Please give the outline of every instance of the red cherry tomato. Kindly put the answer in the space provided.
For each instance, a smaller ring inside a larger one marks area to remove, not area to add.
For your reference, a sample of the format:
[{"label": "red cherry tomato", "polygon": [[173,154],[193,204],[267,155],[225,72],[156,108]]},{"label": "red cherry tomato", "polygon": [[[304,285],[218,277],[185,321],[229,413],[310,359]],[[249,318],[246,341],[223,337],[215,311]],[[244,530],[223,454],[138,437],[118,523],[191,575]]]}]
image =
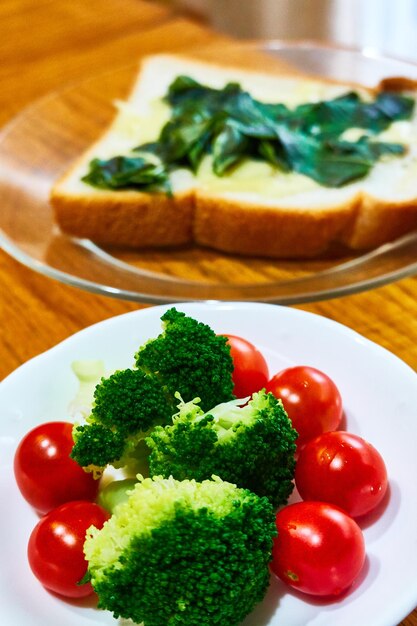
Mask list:
[{"label": "red cherry tomato", "polygon": [[109,517],[108,513],[97,504],[85,501],[73,501],[62,505],[51,511],[38,522],[31,534],[28,546],[28,555],[29,563],[33,573],[43,586],[52,591],[63,596],[75,598],[85,597],[94,593],[91,584],[87,583],[80,585],[76,584],[86,575],[88,565],[84,556],[83,547],[87,529],[92,525],[100,529]]},{"label": "red cherry tomato", "polygon": [[234,364],[234,369],[232,377],[234,382],[234,393],[237,398],[243,398],[264,388],[268,382],[269,374],[268,366],[264,357],[258,349],[248,341],[240,337],[232,335],[224,335],[228,339]]},{"label": "red cherry tomato", "polygon": [[319,596],[336,596],[347,590],[359,575],[365,561],[365,549],[362,531],[354,520],[339,508],[326,503],[316,502],[300,502],[285,507],[277,513],[276,520],[278,535],[274,541],[272,569],[275,574],[290,586],[302,592]]},{"label": "red cherry tomato", "polygon": [[93,478],[92,474],[87,473],[69,456],[73,446],[72,430],[73,424],[65,422],[50,422],[38,426],[26,434],[18,446],[14,459],[14,471],[17,484],[24,498],[40,513],[46,513],[61,504],[73,500],[81,499],[86,500],[95,500],[98,490],[99,482]]},{"label": "red cherry tomato", "polygon": [[308,442],[300,451],[295,472],[295,480],[300,496],[305,500],[319,500],[335,504],[343,509],[354,518],[368,513],[380,503],[386,493],[388,481],[386,468],[380,453],[369,443],[357,435],[341,431],[325,433]]},{"label": "red cherry tomato", "polygon": [[297,442],[298,448],[314,437],[324,432],[335,430],[339,427],[343,412],[341,395],[334,382],[324,373],[312,367],[306,366],[296,366],[284,370],[278,373],[268,382],[266,389],[282,400],[285,409],[299,435]]}]

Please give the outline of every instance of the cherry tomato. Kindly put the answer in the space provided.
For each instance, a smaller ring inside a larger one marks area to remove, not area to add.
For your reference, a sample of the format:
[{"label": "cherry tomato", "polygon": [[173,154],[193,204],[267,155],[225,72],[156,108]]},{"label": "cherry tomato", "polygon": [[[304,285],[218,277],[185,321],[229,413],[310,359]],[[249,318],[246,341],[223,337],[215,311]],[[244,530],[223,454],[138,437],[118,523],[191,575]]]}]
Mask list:
[{"label": "cherry tomato", "polygon": [[243,398],[264,388],[268,382],[269,374],[268,366],[264,357],[258,349],[250,342],[240,337],[232,335],[224,335],[228,339],[234,364],[234,369],[232,377],[234,382],[234,393],[237,398]]},{"label": "cherry tomato", "polygon": [[274,542],[271,570],[280,578],[290,586],[302,592],[319,596],[336,596],[347,590],[359,575],[365,560],[365,548],[363,534],[357,523],[341,509],[330,504],[318,502],[299,502],[285,507],[277,513],[276,520],[278,535]]},{"label": "cherry tomato", "polygon": [[298,448],[314,437],[324,432],[336,430],[340,424],[343,412],[341,395],[335,383],[324,373],[312,367],[306,366],[296,366],[284,370],[278,373],[268,382],[266,389],[282,400],[285,409],[299,435],[297,442]]},{"label": "cherry tomato", "polygon": [[73,446],[72,430],[73,424],[65,422],[49,422],[36,427],[26,434],[18,446],[14,458],[14,473],[19,488],[24,498],[40,513],[44,514],[61,504],[68,501],[80,499],[87,500],[94,500],[97,494],[99,483],[92,475],[86,472],[69,456]]},{"label": "cherry tomato", "polygon": [[73,501],[62,505],[51,511],[38,522],[31,534],[28,545],[28,555],[29,563],[33,573],[43,586],[59,595],[75,598],[85,597],[94,593],[91,584],[87,583],[80,585],[76,584],[86,575],[88,565],[84,556],[83,547],[87,529],[92,525],[100,529],[109,517],[108,513],[97,504],[85,501]]},{"label": "cherry tomato", "polygon": [[325,433],[308,442],[300,451],[295,472],[295,480],[300,496],[305,500],[319,500],[335,504],[343,509],[353,517],[364,515],[376,507],[381,501],[386,493],[388,481],[386,467],[381,455],[372,445],[357,435],[341,431]]}]

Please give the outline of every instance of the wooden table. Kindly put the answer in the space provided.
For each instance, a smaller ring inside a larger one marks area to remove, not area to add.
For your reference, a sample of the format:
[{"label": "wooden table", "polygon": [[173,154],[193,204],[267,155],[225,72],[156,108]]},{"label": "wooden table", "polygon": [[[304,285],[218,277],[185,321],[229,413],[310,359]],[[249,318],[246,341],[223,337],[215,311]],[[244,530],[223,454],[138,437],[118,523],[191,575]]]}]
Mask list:
[{"label": "wooden table", "polygon": [[[137,0],[104,0],[89,2],[77,0],[3,0],[0,5],[0,124],[4,124],[26,105],[48,92],[71,82],[93,76],[105,68],[120,66],[149,53],[160,51],[185,50],[189,47],[218,41],[221,37],[193,20],[180,16],[165,5]],[[143,307],[144,305],[94,295],[49,279],[28,269],[0,251],[0,380],[25,361],[48,349],[71,334],[89,325],[112,316]],[[409,278],[373,291],[298,307],[322,315],[342,323],[393,352],[412,367],[417,369],[417,278]],[[417,626],[417,609],[402,622],[402,626]]]}]

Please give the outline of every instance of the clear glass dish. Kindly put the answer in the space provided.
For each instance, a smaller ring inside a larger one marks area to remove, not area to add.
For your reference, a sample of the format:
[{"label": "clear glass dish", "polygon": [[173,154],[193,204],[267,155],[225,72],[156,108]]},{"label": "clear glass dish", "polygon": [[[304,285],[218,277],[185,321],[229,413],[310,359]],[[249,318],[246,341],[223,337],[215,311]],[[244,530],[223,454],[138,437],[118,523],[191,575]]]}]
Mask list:
[{"label": "clear glass dish", "polygon": [[[51,184],[103,131],[114,115],[114,100],[126,97],[138,66],[134,65],[112,71],[44,98],[27,109],[6,126],[0,138],[0,244],[6,252],[27,266],[57,280],[97,293],[124,299],[153,303],[205,300],[253,301],[292,304],[331,298],[372,288],[417,273],[417,233],[413,233],[365,254],[314,260],[288,261],[234,256],[198,247],[133,251],[106,249],[90,241],[70,238],[60,232],[54,222],[48,199]],[[417,80],[417,65],[410,62],[386,58],[370,52],[337,48],[308,42],[289,43],[272,41],[226,46],[221,50],[211,47],[202,56],[221,56],[223,64],[236,58],[258,68],[267,55],[270,60],[310,74],[346,81],[374,85],[387,76],[404,76]]]}]

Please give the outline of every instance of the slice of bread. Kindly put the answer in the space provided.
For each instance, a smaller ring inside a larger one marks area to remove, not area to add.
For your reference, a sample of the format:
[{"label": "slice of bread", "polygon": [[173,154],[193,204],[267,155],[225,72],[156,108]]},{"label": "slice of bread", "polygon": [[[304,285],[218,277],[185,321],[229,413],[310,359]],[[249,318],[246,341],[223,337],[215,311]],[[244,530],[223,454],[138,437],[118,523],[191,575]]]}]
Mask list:
[{"label": "slice of bread", "polygon": [[313,257],[325,254],[330,248],[341,246],[356,250],[372,248],[417,228],[417,110],[411,120],[395,122],[377,138],[382,141],[402,143],[408,147],[404,156],[382,157],[364,179],[336,188],[325,187],[306,176],[294,172],[284,173],[266,163],[247,160],[230,173],[218,178],[212,171],[210,155],[205,158],[196,176],[188,169],[178,169],[171,175],[172,197],[162,193],[147,193],[134,190],[102,190],[81,182],[93,158],[107,159],[128,152],[140,144],[157,140],[162,127],[169,118],[169,106],[161,101],[171,83],[178,75],[186,75],[208,86],[221,89],[229,82],[237,82],[255,98],[267,103],[281,102],[289,106],[334,98],[351,90],[351,86],[290,74],[262,73],[174,55],[161,54],[148,57],[142,62],[139,74],[127,102],[120,103],[114,121],[104,134],[52,188],[51,199],[57,223],[63,232],[76,237],[87,238],[104,245],[137,248],[195,243],[235,254],[285,258]]}]

